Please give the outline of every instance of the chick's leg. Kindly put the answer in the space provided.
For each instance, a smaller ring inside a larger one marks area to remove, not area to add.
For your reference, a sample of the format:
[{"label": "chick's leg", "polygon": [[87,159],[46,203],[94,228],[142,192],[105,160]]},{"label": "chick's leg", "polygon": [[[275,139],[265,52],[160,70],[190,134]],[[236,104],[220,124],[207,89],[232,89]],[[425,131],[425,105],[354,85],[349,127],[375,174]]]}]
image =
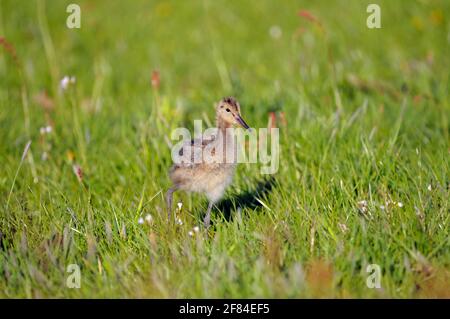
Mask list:
[{"label": "chick's leg", "polygon": [[166,194],[166,202],[167,208],[168,220],[170,223],[171,217],[172,205],[173,193],[179,188],[176,186],[174,186],[168,190]]},{"label": "chick's leg", "polygon": [[208,205],[207,211],[204,219],[204,224],[205,228],[208,228],[210,225],[210,218],[212,207],[214,203],[211,200]]}]

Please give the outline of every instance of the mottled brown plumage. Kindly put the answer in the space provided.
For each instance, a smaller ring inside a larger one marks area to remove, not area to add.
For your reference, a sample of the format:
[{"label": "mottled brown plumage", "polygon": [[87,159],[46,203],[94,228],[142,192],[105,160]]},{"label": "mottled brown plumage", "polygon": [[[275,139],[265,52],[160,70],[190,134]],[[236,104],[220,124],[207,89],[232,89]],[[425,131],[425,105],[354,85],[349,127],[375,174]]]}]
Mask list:
[{"label": "mottled brown plumage", "polygon": [[[226,189],[231,183],[235,170],[237,154],[235,139],[227,129],[235,125],[239,125],[247,129],[249,128],[240,115],[240,104],[232,97],[228,97],[221,100],[216,107],[216,123],[217,129],[215,133],[190,142],[183,145],[179,152],[179,156],[184,156],[182,162],[173,165],[169,171],[169,175],[173,185],[167,192],[166,197],[169,221],[171,214],[173,192],[180,189],[189,192],[196,192],[205,194],[209,201],[209,203],[204,222],[205,227],[208,227],[210,223],[210,215],[212,207],[223,195]],[[207,156],[201,157],[202,154],[207,154]],[[196,161],[196,158],[200,158],[200,161]]]}]

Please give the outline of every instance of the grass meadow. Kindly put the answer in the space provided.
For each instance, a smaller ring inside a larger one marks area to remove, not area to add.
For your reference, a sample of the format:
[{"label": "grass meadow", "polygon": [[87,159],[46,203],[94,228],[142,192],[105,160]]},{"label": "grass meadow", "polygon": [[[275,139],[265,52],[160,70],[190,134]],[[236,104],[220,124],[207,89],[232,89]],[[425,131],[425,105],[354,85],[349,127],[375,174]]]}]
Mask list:
[{"label": "grass meadow", "polygon": [[[381,7],[381,29],[369,29],[366,25],[368,1],[98,1],[0,0],[0,298],[251,298],[450,298],[450,271],[449,226],[450,2],[442,0],[402,1],[376,1]],[[280,128],[280,166],[275,175],[262,175],[259,164],[241,164],[225,198],[213,210],[211,227],[207,232],[201,224],[207,201],[197,194],[175,193],[176,214],[181,223],[167,224],[164,195],[170,185],[167,172],[171,164],[170,133],[177,127],[193,128],[193,121],[200,118],[206,126],[214,126],[214,103],[231,94],[240,101],[243,118],[253,128],[274,127]],[[68,29],[66,6],[75,2],[81,7],[81,29]],[[381,269],[380,288],[368,287],[368,266],[375,264]],[[68,288],[71,263],[79,266],[81,288]]]}]

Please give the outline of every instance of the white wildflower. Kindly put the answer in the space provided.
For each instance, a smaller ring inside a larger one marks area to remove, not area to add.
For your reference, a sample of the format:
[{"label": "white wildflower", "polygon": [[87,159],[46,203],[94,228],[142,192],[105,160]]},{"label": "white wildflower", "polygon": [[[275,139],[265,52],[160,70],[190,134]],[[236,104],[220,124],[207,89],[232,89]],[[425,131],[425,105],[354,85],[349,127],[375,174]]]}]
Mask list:
[{"label": "white wildflower", "polygon": [[194,226],[193,229],[194,232],[198,233],[199,231],[199,227],[198,226]]},{"label": "white wildflower", "polygon": [[63,77],[60,82],[60,87],[62,90],[66,90],[69,86],[71,84],[75,84],[76,82],[76,78],[73,76],[70,77],[66,75],[66,76]]},{"label": "white wildflower", "polygon": [[194,233],[191,231],[189,231],[188,234],[190,237],[193,237]]},{"label": "white wildflower", "polygon": [[429,192],[430,191],[432,190],[432,187],[430,183],[427,188]]},{"label": "white wildflower", "polygon": [[402,208],[403,207],[403,203],[401,202],[399,202],[397,203],[398,207]]},{"label": "white wildflower", "polygon": [[181,219],[179,217],[178,219],[177,217],[176,222],[178,225],[183,225],[183,223]]},{"label": "white wildflower", "polygon": [[279,39],[282,35],[282,31],[280,27],[278,25],[274,25],[270,27],[269,32],[270,36],[275,39]]},{"label": "white wildflower", "polygon": [[143,224],[144,222],[144,220],[141,216],[138,220],[138,224]]},{"label": "white wildflower", "polygon": [[64,76],[62,80],[60,81],[60,85],[61,89],[65,90],[68,87],[70,80],[68,76]]},{"label": "white wildflower", "polygon": [[145,217],[145,221],[149,224],[152,224],[153,222],[153,218],[151,214],[147,214]]},{"label": "white wildflower", "polygon": [[41,127],[40,129],[40,133],[41,135],[48,134],[52,132],[52,128],[51,126],[47,126],[45,127]]},{"label": "white wildflower", "polygon": [[179,210],[181,210],[183,204],[181,203],[183,202],[178,202],[177,205]]}]

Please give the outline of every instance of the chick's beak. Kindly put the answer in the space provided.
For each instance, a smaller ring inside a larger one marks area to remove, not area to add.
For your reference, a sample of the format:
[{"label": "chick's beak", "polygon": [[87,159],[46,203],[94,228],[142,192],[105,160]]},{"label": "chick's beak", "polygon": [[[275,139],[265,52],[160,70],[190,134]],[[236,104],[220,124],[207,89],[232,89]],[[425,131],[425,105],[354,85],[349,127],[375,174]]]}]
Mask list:
[{"label": "chick's beak", "polygon": [[243,128],[248,129],[250,128],[247,124],[242,118],[239,114],[235,116],[235,119],[239,125],[241,125]]}]

